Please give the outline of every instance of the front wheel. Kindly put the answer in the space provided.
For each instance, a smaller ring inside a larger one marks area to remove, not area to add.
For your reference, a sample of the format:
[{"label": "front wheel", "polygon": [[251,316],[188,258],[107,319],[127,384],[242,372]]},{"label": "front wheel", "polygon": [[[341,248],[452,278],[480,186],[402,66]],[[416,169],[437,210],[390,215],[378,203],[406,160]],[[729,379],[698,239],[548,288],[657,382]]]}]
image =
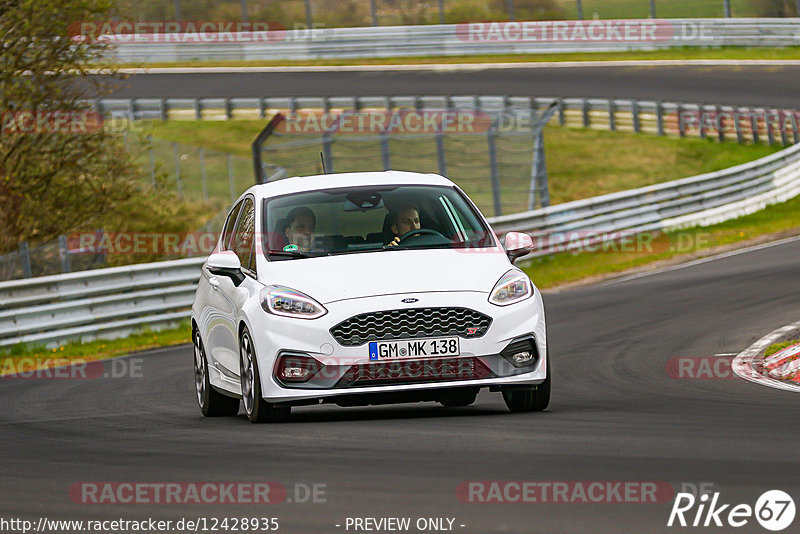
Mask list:
[{"label": "front wheel", "polygon": [[548,346],[546,360],[546,379],[534,389],[515,389],[503,391],[503,397],[508,409],[512,412],[541,411],[545,410],[549,405],[551,389],[551,370],[549,354],[549,348]]},{"label": "front wheel", "polygon": [[262,397],[260,376],[251,337],[248,330],[244,328],[240,337],[240,371],[243,403],[247,417],[253,423],[258,423],[278,421],[286,419],[290,414],[291,410],[290,406],[277,407],[265,401]]},{"label": "front wheel", "polygon": [[226,396],[218,392],[211,386],[209,377],[207,359],[202,340],[200,336],[199,331],[195,330],[193,337],[194,353],[194,374],[197,398],[199,406],[203,415],[209,417],[234,416],[238,414],[240,403],[238,399]]}]

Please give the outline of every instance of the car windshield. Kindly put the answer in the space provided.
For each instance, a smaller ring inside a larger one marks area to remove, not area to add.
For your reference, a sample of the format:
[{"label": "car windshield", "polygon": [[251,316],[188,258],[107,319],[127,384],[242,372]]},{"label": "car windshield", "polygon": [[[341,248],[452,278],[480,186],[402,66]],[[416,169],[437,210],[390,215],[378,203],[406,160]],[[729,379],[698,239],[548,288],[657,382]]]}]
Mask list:
[{"label": "car windshield", "polygon": [[263,216],[266,254],[270,260],[277,260],[405,249],[494,247],[491,233],[475,210],[459,191],[451,187],[415,185],[356,187],[311,191],[265,199]]}]

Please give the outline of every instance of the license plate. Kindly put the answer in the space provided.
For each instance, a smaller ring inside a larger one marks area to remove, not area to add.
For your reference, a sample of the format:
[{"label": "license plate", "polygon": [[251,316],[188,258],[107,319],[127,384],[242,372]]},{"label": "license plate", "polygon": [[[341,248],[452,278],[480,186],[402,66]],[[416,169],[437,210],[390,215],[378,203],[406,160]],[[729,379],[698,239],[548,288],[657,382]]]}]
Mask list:
[{"label": "license plate", "polygon": [[369,360],[374,361],[425,358],[448,356],[458,356],[460,352],[459,337],[446,337],[448,338],[424,339],[414,339],[390,341],[374,341],[369,343]]}]

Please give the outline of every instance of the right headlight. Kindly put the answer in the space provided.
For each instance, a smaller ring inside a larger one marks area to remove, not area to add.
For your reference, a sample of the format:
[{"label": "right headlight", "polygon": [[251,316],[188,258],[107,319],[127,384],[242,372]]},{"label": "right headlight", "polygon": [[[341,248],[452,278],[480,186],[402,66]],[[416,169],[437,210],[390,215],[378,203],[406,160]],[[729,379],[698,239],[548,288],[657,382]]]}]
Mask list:
[{"label": "right headlight", "polygon": [[517,269],[512,269],[503,275],[495,285],[490,294],[489,302],[499,306],[504,306],[516,303],[530,298],[533,294],[533,289],[532,284],[526,274]]}]

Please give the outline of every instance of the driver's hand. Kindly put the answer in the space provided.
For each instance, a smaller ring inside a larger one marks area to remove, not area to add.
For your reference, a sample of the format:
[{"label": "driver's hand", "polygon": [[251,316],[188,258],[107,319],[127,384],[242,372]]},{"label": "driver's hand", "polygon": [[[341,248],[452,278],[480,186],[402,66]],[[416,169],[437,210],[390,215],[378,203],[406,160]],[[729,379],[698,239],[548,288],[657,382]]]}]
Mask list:
[{"label": "driver's hand", "polygon": [[399,236],[397,236],[386,246],[395,246],[399,245],[399,240],[400,240]]}]

